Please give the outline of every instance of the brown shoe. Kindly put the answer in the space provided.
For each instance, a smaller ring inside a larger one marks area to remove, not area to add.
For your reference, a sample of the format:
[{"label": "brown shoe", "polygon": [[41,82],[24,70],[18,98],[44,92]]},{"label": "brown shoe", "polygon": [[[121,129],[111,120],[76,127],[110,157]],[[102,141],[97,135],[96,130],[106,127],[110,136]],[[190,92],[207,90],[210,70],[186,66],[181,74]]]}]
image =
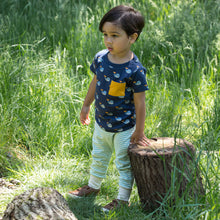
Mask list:
[{"label": "brown shoe", "polygon": [[129,206],[129,203],[126,201],[121,200],[117,199],[114,199],[114,200],[102,208],[103,211],[105,212],[109,212],[111,210],[119,208],[122,206]]},{"label": "brown shoe", "polygon": [[99,193],[100,189],[96,189],[92,188],[87,185],[84,186],[73,191],[68,192],[68,194],[69,196],[77,198],[90,196],[94,195],[95,196]]}]

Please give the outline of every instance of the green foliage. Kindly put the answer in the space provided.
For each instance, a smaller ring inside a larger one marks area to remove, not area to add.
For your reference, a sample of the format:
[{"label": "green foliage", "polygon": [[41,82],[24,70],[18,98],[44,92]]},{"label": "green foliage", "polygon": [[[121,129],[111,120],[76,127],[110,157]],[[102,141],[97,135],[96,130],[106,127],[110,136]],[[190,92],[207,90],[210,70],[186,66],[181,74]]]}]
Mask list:
[{"label": "green foliage", "polygon": [[[89,67],[96,52],[104,48],[101,34],[98,30],[98,24],[103,14],[112,7],[121,4],[131,5],[140,10],[146,19],[146,25],[140,37],[132,48],[147,69],[147,78],[150,89],[146,94],[146,104],[147,108],[145,133],[149,137],[160,137],[164,136],[185,138],[193,143],[199,153],[196,160],[200,168],[207,194],[205,198],[199,198],[195,201],[188,192],[186,198],[178,198],[175,206],[170,206],[168,194],[159,208],[152,213],[144,213],[138,202],[137,188],[131,197],[132,203],[131,209],[106,215],[100,212],[100,207],[117,195],[117,172],[112,160],[107,178],[103,184],[103,190],[94,205],[89,207],[86,212],[83,204],[73,204],[72,208],[80,219],[80,210],[84,210],[83,218],[106,219],[137,219],[204,219],[214,219],[219,217],[220,208],[218,204],[219,198],[219,191],[220,109],[219,89],[220,69],[220,4],[218,0],[188,0],[184,1],[176,0],[143,0],[131,1],[123,0],[99,1],[57,0],[53,1],[33,0],[1,0],[0,11],[0,176],[15,177],[26,182],[26,187],[33,187],[39,185],[55,187],[64,192],[87,182],[87,174],[90,161],[94,116],[94,108],[91,109],[92,124],[86,127],[80,125],[79,118],[82,103],[87,91],[89,83],[92,77]],[[5,207],[10,198],[3,200],[1,207]],[[175,188],[171,188],[172,193],[176,193]]]}]

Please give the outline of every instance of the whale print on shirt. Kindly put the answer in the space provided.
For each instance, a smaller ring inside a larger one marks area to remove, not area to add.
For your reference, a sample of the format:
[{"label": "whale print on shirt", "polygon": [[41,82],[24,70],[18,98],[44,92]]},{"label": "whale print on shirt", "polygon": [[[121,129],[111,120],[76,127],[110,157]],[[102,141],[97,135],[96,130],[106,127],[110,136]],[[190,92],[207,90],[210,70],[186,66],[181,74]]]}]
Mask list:
[{"label": "whale print on shirt", "polygon": [[111,112],[104,112],[109,116],[113,116],[113,113]]},{"label": "whale print on shirt", "polygon": [[106,96],[107,95],[107,91],[104,91],[102,88],[101,91],[102,95]]},{"label": "whale print on shirt", "polygon": [[125,104],[129,104],[130,102],[130,100],[125,100]]},{"label": "whale print on shirt", "polygon": [[129,109],[128,111],[124,111],[125,113],[125,115],[131,115],[131,111]]},{"label": "whale print on shirt", "polygon": [[144,71],[142,70],[139,71],[144,75],[145,75]]},{"label": "whale print on shirt", "polygon": [[100,71],[103,72],[104,72],[104,69],[101,65],[100,67]]},{"label": "whale print on shirt", "polygon": [[100,102],[99,105],[104,109],[105,109],[105,105]]},{"label": "whale print on shirt", "polygon": [[107,121],[107,126],[110,128],[112,128],[112,124],[108,122]]},{"label": "whale print on shirt", "polygon": [[115,78],[120,78],[120,74],[118,74],[118,73],[114,71],[113,73]]},{"label": "whale print on shirt", "polygon": [[125,69],[126,73],[130,74],[132,72],[131,69],[130,69],[126,67]]},{"label": "whale print on shirt", "polygon": [[[134,93],[142,92],[148,89],[144,75],[146,74],[146,69],[142,65],[137,58],[135,54],[132,60],[125,64],[114,64],[109,61],[108,56],[109,52],[108,50],[104,50],[97,53],[95,57],[94,61],[90,67],[91,71],[97,76],[96,88],[95,103],[95,118],[99,126],[108,131],[113,132],[117,132],[124,131],[131,128],[135,125],[135,115],[134,97]],[[115,87],[110,87],[112,81],[116,82],[114,83]],[[115,93],[115,96],[112,96],[112,89]],[[123,86],[123,97],[121,91]],[[109,94],[110,88],[111,88],[111,92]]]},{"label": "whale print on shirt", "polygon": [[124,108],[122,107],[116,106],[115,108],[118,110],[122,110]]},{"label": "whale print on shirt", "polygon": [[141,85],[141,81],[137,81],[136,83],[135,81],[135,85]]},{"label": "whale print on shirt", "polygon": [[110,80],[110,78],[105,75],[104,76],[106,81],[109,82]]},{"label": "whale print on shirt", "polygon": [[113,105],[114,103],[114,101],[112,100],[107,99],[106,102],[107,100],[108,104]]},{"label": "whale print on shirt", "polygon": [[123,119],[120,117],[115,117],[116,121],[121,121]]},{"label": "whale print on shirt", "polygon": [[127,120],[123,121],[124,124],[127,124],[131,121],[129,119],[125,119]]},{"label": "whale print on shirt", "polygon": [[97,63],[101,63],[103,61],[102,57],[98,57],[97,61],[99,62]]}]

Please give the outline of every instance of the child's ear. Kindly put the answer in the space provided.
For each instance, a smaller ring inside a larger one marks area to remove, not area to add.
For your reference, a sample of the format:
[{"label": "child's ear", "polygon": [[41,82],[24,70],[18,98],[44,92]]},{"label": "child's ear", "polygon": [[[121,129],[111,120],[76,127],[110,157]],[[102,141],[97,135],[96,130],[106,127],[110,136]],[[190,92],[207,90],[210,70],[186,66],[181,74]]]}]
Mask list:
[{"label": "child's ear", "polygon": [[138,36],[138,34],[137,33],[133,33],[133,34],[129,36],[130,40],[130,41],[132,44],[137,40]]}]

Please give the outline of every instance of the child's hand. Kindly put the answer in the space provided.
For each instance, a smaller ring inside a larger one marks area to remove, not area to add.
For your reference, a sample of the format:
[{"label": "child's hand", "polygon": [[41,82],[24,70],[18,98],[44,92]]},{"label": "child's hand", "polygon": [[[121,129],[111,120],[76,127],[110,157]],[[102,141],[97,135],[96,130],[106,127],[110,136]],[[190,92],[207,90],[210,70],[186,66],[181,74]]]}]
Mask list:
[{"label": "child's hand", "polygon": [[150,143],[148,139],[145,135],[144,133],[140,133],[135,130],[131,137],[130,143],[135,144],[137,144],[143,146],[150,146]]},{"label": "child's hand", "polygon": [[80,116],[80,120],[83,125],[89,125],[90,123],[89,113],[90,111],[90,106],[83,106],[81,110]]}]

